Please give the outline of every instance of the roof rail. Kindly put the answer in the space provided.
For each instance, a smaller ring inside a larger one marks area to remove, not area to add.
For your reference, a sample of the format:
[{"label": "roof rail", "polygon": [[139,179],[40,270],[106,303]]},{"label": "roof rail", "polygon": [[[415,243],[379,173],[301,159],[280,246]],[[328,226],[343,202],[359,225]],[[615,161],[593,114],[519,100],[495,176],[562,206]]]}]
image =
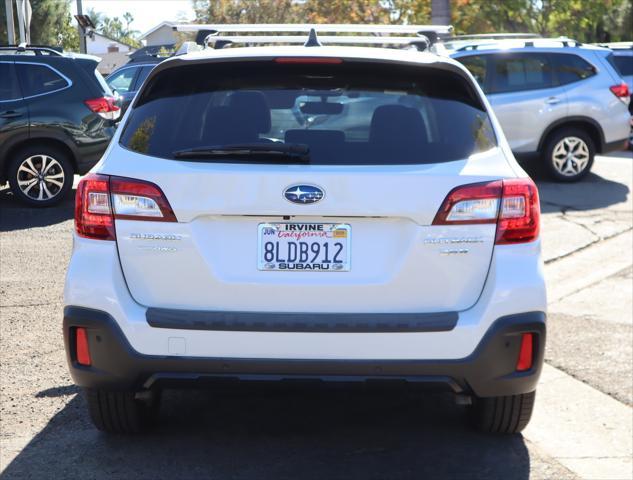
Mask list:
[{"label": "roof rail", "polygon": [[[210,44],[215,48],[221,48],[227,45],[238,43],[243,44],[270,44],[274,43],[291,44],[303,44],[307,46],[317,46],[321,44],[329,44],[348,45],[352,44],[373,45],[403,45],[416,47],[420,50],[426,49],[437,41],[440,36],[448,36],[452,31],[452,26],[446,25],[368,25],[346,24],[188,24],[179,24],[172,27],[175,31],[186,32],[198,32],[197,42],[206,46]],[[317,36],[323,33],[329,33],[335,35],[323,36]],[[283,35],[291,33],[295,34],[302,33],[309,35]],[[366,34],[364,35],[349,35],[351,34]]]},{"label": "roof rail", "polygon": [[63,49],[60,47],[55,47],[39,45],[28,45],[25,43],[21,43],[18,45],[8,45],[0,46],[0,51],[14,51],[18,53],[22,53],[27,51],[31,51],[35,53],[35,55],[46,55],[63,56]]},{"label": "roof rail", "polygon": [[542,38],[541,34],[527,33],[490,33],[486,34],[477,34],[459,35],[453,36],[445,41],[451,41],[458,40],[456,41],[467,40],[485,40],[489,39],[493,40],[508,39],[514,39],[537,38]]},{"label": "roof rail", "polygon": [[[576,40],[563,37],[553,38],[544,38],[541,37],[523,41],[523,47],[541,47],[534,42],[560,42],[563,47],[577,47],[582,46],[582,43]],[[464,45],[455,51],[466,51],[477,50],[494,46],[499,44],[491,38],[491,42],[476,43]],[[502,39],[511,41],[514,40],[520,42],[520,39]],[[548,47],[543,44],[543,48]]]}]

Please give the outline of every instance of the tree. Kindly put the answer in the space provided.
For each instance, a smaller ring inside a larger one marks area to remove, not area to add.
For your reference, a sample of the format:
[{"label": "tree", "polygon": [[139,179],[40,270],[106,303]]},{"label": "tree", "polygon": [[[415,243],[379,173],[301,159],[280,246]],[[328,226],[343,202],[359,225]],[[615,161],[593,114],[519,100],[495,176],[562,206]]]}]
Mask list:
[{"label": "tree", "polygon": [[95,26],[95,31],[121,42],[131,45],[135,47],[140,47],[140,42],[135,38],[139,32],[130,28],[134,18],[131,13],[125,12],[122,16],[122,20],[118,17],[109,17],[102,13],[97,11],[91,7],[86,13],[90,18]]}]

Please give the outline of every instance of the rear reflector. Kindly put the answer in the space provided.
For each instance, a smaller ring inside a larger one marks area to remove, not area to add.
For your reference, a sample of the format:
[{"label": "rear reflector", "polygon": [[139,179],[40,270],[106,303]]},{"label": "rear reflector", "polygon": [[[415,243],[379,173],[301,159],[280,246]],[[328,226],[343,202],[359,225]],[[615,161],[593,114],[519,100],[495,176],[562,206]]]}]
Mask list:
[{"label": "rear reflector", "polygon": [[78,327],[75,329],[76,349],[76,360],[80,365],[89,366],[91,365],[91,360],[86,329],[83,327]]},{"label": "rear reflector", "polygon": [[533,351],[534,333],[523,333],[522,335],[520,348],[519,355],[516,367],[516,371],[526,371],[531,369],[533,364]]},{"label": "rear reflector", "polygon": [[340,58],[316,57],[279,57],[275,59],[275,63],[284,64],[342,64],[343,60]]},{"label": "rear reflector", "polygon": [[160,188],[152,183],[139,180],[102,175],[90,174],[81,180],[77,189],[75,211],[75,227],[78,235],[87,238],[105,240],[116,240],[114,220],[119,219],[148,221],[177,222],[176,217],[169,203]]},{"label": "rear reflector", "polygon": [[92,112],[96,113],[103,118],[109,120],[117,120],[119,117],[121,112],[120,107],[116,105],[116,101],[115,98],[108,96],[92,99],[87,100],[84,102]]},{"label": "rear reflector", "polygon": [[540,217],[538,194],[536,187],[529,178],[522,178],[463,185],[452,190],[447,196],[435,217],[433,225],[497,224],[496,244],[507,244],[533,241],[538,237]]}]

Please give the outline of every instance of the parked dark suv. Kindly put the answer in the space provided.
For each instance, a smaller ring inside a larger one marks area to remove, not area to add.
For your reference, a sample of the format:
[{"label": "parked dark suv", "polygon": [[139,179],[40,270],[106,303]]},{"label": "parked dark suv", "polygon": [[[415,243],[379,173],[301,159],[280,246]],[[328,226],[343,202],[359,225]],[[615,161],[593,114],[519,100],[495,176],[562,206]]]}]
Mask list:
[{"label": "parked dark suv", "polygon": [[114,133],[116,121],[120,114],[120,107],[116,105],[110,89],[96,69],[99,58],[85,55],[66,56],[50,49],[26,47],[1,47],[0,52],[0,184],[8,181],[15,197],[32,206],[48,206],[60,201],[72,186],[74,173],[84,174],[99,160]]},{"label": "parked dark suv", "polygon": [[121,96],[121,102],[122,114],[126,110],[152,69],[159,63],[165,59],[161,57],[153,57],[147,56],[145,59],[128,63],[117,69],[105,79],[111,89],[116,91]]}]

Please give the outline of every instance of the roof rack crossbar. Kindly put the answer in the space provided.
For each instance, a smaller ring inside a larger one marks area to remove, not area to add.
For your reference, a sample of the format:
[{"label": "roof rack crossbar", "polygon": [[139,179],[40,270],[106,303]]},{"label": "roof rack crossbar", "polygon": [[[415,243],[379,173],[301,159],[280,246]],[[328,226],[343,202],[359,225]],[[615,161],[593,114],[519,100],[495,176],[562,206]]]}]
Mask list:
[{"label": "roof rack crossbar", "polygon": [[223,33],[308,33],[313,29],[318,33],[356,33],[379,34],[423,34],[427,32],[434,32],[439,35],[449,35],[453,29],[451,25],[386,25],[332,24],[179,24],[172,26],[173,30],[183,32],[197,32],[203,30]]},{"label": "roof rack crossbar", "polygon": [[[426,43],[426,39],[422,36],[418,37],[404,37],[400,36],[396,37],[366,36],[318,36],[317,41],[323,44],[350,44],[387,45],[414,45],[420,43]],[[207,42],[212,45],[216,43],[262,44],[282,43],[295,44],[306,44],[306,36],[278,36],[274,35],[264,36],[212,35],[207,36]]]}]

